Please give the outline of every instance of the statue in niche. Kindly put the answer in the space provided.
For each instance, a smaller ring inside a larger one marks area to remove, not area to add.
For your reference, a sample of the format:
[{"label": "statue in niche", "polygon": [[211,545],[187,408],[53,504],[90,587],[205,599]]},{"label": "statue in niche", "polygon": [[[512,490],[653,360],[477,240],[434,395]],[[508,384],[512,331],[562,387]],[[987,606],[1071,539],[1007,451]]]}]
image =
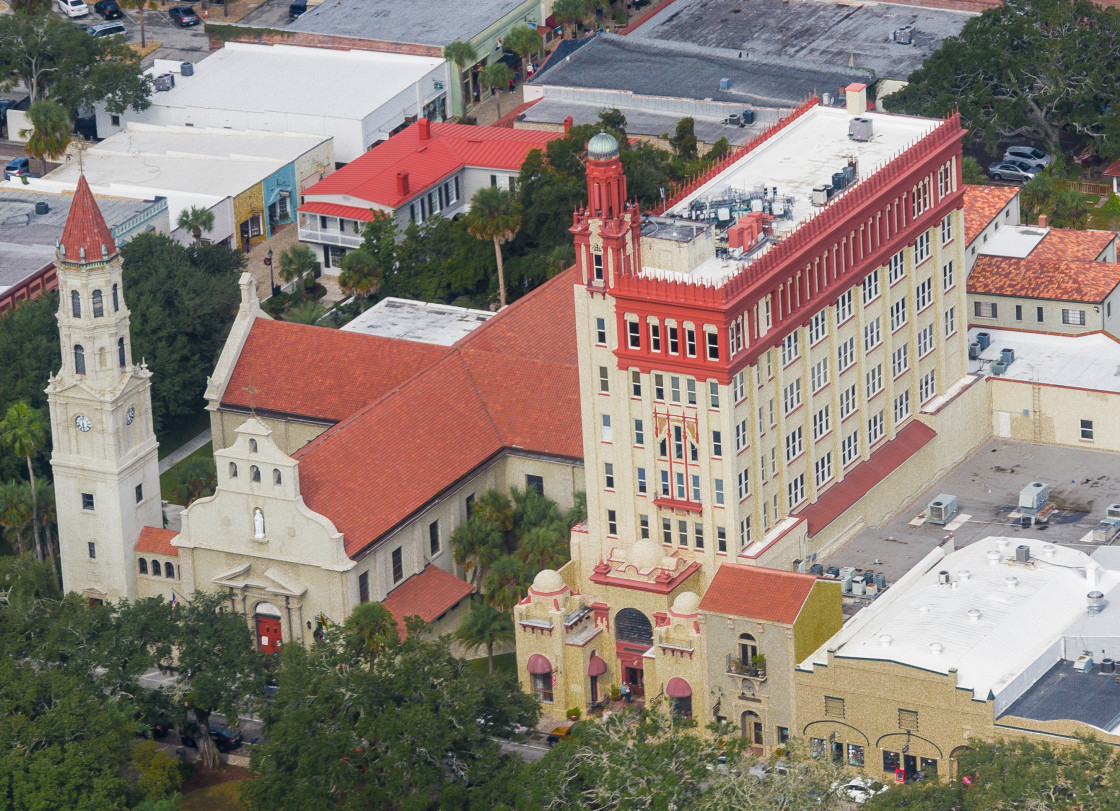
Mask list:
[{"label": "statue in niche", "polygon": [[254,537],[257,539],[261,539],[265,537],[265,525],[263,512],[259,506],[254,509],[253,521],[254,525]]}]

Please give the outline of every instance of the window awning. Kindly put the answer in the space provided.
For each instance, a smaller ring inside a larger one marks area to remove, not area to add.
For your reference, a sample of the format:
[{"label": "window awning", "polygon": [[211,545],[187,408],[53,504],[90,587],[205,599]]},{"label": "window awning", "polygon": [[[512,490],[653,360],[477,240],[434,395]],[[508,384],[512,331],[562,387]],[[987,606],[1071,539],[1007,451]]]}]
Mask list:
[{"label": "window awning", "polygon": [[527,669],[530,674],[537,675],[544,675],[552,672],[552,667],[548,658],[540,654],[532,654],[527,661]]},{"label": "window awning", "polygon": [[607,664],[598,654],[593,652],[590,659],[587,672],[589,676],[599,676],[605,674],[607,671]]},{"label": "window awning", "polygon": [[672,698],[684,698],[691,697],[692,693],[691,687],[687,681],[678,677],[672,677],[666,685],[665,694]]}]

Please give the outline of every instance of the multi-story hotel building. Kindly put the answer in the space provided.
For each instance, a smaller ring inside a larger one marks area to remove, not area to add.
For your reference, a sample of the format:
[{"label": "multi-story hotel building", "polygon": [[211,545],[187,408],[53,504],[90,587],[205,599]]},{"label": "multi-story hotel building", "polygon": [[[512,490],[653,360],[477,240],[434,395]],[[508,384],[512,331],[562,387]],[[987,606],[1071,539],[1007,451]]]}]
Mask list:
[{"label": "multi-story hotel building", "polygon": [[942,120],[864,113],[863,90],[849,88],[849,111],[809,103],[668,200],[656,217],[645,215],[628,197],[616,141],[600,133],[588,144],[588,204],[573,217],[578,273],[575,300],[589,520],[573,532],[572,561],[558,573],[543,571],[518,610],[518,665],[524,682],[560,714],[595,701],[609,683],[628,682],[638,694],[686,699],[702,724],[720,716],[736,722],[761,745],[778,744],[787,733],[793,698],[773,671],[747,685],[735,672],[752,669],[738,651],[708,644],[705,626],[738,601],[758,621],[785,623],[796,651],[840,627],[839,591],[822,602],[805,593],[773,617],[727,578],[714,578],[721,564],[752,564],[778,569],[768,580],[775,604],[791,599],[790,570],[806,571],[816,556],[894,511],[921,484],[967,454],[988,432],[983,388],[966,371],[960,118]]}]

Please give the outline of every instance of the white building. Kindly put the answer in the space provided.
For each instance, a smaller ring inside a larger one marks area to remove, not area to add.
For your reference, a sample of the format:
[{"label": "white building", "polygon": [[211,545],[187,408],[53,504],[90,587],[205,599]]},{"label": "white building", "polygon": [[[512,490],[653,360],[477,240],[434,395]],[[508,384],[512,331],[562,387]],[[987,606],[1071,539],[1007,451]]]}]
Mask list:
[{"label": "white building", "polygon": [[97,133],[103,138],[121,130],[130,122],[316,135],[335,139],[336,161],[349,162],[405,124],[407,120],[435,112],[449,82],[447,64],[440,58],[362,51],[346,51],[307,47],[230,43],[190,67],[191,74],[183,75],[181,63],[158,59],[148,73],[153,76],[171,73],[175,83],[171,90],[154,92],[148,110],[113,115],[100,108],[97,113]]}]

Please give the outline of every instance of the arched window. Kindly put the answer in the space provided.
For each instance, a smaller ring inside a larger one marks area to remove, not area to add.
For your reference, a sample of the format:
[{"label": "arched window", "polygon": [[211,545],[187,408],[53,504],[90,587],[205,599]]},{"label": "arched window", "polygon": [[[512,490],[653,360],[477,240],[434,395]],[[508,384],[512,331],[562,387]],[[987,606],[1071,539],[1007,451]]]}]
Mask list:
[{"label": "arched window", "polygon": [[653,631],[651,622],[641,611],[631,608],[623,608],[616,614],[616,637],[618,641],[631,642],[641,644],[652,645],[653,639]]},{"label": "arched window", "polygon": [[273,475],[274,485],[280,485],[282,482],[282,475],[280,469],[273,469]]},{"label": "arched window", "polygon": [[229,477],[232,479],[238,477],[238,471],[237,466],[235,462],[229,462]]},{"label": "arched window", "polygon": [[112,298],[113,308],[114,312],[119,311],[119,300],[118,285],[114,284],[112,288]]},{"label": "arched window", "polygon": [[251,453],[256,453],[258,449],[257,443],[256,439],[250,438],[248,443],[249,445],[249,449]]},{"label": "arched window", "polygon": [[739,661],[742,667],[747,668],[755,667],[753,661],[758,655],[758,648],[756,639],[750,633],[744,633],[739,635]]},{"label": "arched window", "polygon": [[74,346],[74,359],[75,373],[83,376],[86,372],[84,349],[79,343]]},{"label": "arched window", "polygon": [[147,574],[148,570],[147,561],[143,558],[138,559],[139,571],[140,574]]},{"label": "arched window", "polygon": [[161,576],[161,568],[160,564],[158,560],[153,559],[151,563],[151,572],[153,576]]},{"label": "arched window", "polygon": [[126,356],[124,339],[123,337],[118,339],[118,360],[120,368],[124,368],[126,364]]},{"label": "arched window", "polygon": [[92,297],[93,309],[93,317],[102,317],[104,313],[103,295],[100,289],[98,289],[93,291]]},{"label": "arched window", "polygon": [[165,563],[165,578],[174,578],[175,574],[174,565],[170,562]]},{"label": "arched window", "polygon": [[77,318],[81,318],[81,299],[78,291],[74,290],[71,294],[72,312],[73,317]]},{"label": "arched window", "polygon": [[254,464],[250,469],[250,477],[252,482],[258,483],[261,481],[260,472],[259,468]]}]

